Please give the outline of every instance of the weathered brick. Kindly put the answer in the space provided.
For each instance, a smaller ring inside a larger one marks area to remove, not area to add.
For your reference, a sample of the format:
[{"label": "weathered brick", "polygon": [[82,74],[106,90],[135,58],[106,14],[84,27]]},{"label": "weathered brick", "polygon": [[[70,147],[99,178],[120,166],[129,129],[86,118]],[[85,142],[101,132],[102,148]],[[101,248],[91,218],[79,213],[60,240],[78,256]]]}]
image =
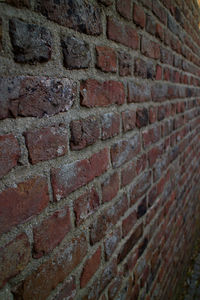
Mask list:
[{"label": "weathered brick", "polygon": [[61,124],[62,125],[45,128],[44,128],[32,131],[28,131],[24,133],[29,154],[29,158],[32,164],[35,164],[39,162],[44,161],[65,155],[67,152],[67,146],[68,142],[67,133],[67,129]]},{"label": "weathered brick", "polygon": [[119,253],[118,258],[118,263],[120,263],[129,253],[135,245],[139,240],[141,237],[143,233],[143,224],[140,224],[131,235],[127,241],[125,243]]},{"label": "weathered brick", "polygon": [[34,244],[34,257],[38,258],[42,256],[44,254],[46,254],[53,250],[63,239],[68,232],[69,232],[71,228],[71,224],[69,207],[66,206],[66,207],[57,211],[51,216],[36,227],[33,228]]},{"label": "weathered brick", "polygon": [[122,117],[123,131],[126,132],[135,128],[136,128],[136,112],[132,110],[128,110],[123,112],[122,113]]},{"label": "weathered brick", "polygon": [[131,183],[132,181],[136,176],[136,163],[134,162],[129,163],[125,168],[121,171],[121,184],[122,186],[126,186],[126,185]]},{"label": "weathered brick", "polygon": [[122,225],[123,237],[126,237],[128,233],[129,233],[136,223],[137,221],[137,214],[135,210],[133,212],[128,215],[128,217],[127,217],[123,220]]},{"label": "weathered brick", "polygon": [[147,65],[145,61],[139,58],[135,59],[135,67],[134,71],[135,75],[141,77],[145,79],[146,77],[147,79]]},{"label": "weathered brick", "polygon": [[152,96],[152,100],[157,102],[161,102],[164,101],[169,98],[168,89],[168,85],[165,83],[156,83],[156,84],[152,86],[152,90],[151,92]]},{"label": "weathered brick", "polygon": [[70,277],[65,283],[64,285],[59,292],[53,299],[54,300],[62,300],[66,298],[70,300],[72,300],[76,295],[76,286],[75,279],[74,277]]},{"label": "weathered brick", "polygon": [[136,4],[134,4],[133,11],[133,21],[134,21],[136,25],[138,25],[142,28],[146,27],[145,26],[146,20],[146,16],[144,11],[142,7]]},{"label": "weathered brick", "polygon": [[20,148],[17,139],[11,134],[6,135],[0,136],[0,178],[1,178],[8,173],[11,169],[17,165],[18,160],[20,156]]},{"label": "weathered brick", "polygon": [[134,183],[130,190],[130,198],[131,204],[135,204],[137,200],[145,194],[151,185],[151,172],[148,170],[147,170],[140,176],[136,183]]},{"label": "weathered brick", "polygon": [[30,8],[30,0],[6,0],[5,2],[9,4],[18,7],[16,8],[20,8],[25,7]]},{"label": "weathered brick", "polygon": [[30,244],[27,237],[25,233],[19,234],[16,238],[0,249],[0,287],[3,287],[7,281],[11,278],[15,276],[23,270],[29,262],[31,257],[31,251]]},{"label": "weathered brick", "polygon": [[149,110],[149,123],[151,124],[156,122],[157,118],[157,107],[150,107]]},{"label": "weathered brick", "polygon": [[88,107],[103,106],[108,106],[112,104],[116,104],[120,105],[124,103],[125,99],[125,95],[123,83],[111,80],[102,82],[101,82],[94,79],[88,79],[88,80],[81,82],[81,87],[80,91],[81,95],[81,105],[84,106]]},{"label": "weathered brick", "polygon": [[138,110],[137,108],[136,115],[136,124],[138,128],[140,128],[148,125],[149,118],[148,111],[146,108],[139,108]]},{"label": "weathered brick", "polygon": [[88,191],[79,197],[74,201],[74,210],[76,218],[76,224],[77,226],[81,224],[91,215],[96,211],[100,204],[99,197],[94,187],[90,191]]},{"label": "weathered brick", "polygon": [[115,50],[112,49],[112,48],[104,46],[96,46],[97,59],[97,63],[96,64],[99,69],[105,72],[116,72],[117,70],[117,58]]},{"label": "weathered brick", "polygon": [[14,77],[0,77],[0,105],[1,103],[0,120],[8,117],[15,117],[19,116],[26,117],[30,116],[33,117],[42,117],[45,115],[54,115],[60,112],[67,111],[72,105],[75,99],[76,93],[76,86],[74,82],[66,78],[57,78],[22,76],[18,76]]},{"label": "weathered brick", "polygon": [[108,294],[108,299],[111,300],[115,298],[121,287],[122,283],[122,277],[120,273],[118,277],[117,275],[113,280],[110,286],[109,285]]},{"label": "weathered brick", "polygon": [[82,289],[89,281],[96,272],[98,269],[100,265],[101,259],[101,247],[99,247],[95,252],[86,262],[83,268],[82,275],[81,273],[80,285]]},{"label": "weathered brick", "polygon": [[86,34],[93,35],[98,35],[102,33],[101,11],[98,7],[86,2],[85,0],[65,0],[61,2],[59,1],[56,2],[52,0],[46,1],[36,0],[35,9],[46,17],[50,20],[55,22],[63,26],[65,26]]},{"label": "weathered brick", "polygon": [[167,23],[167,14],[165,9],[163,9],[163,8],[158,1],[154,0],[153,0],[152,4],[153,2],[153,4],[152,8],[154,13],[159,19],[160,21],[166,25]]},{"label": "weathered brick", "polygon": [[115,20],[108,16],[107,33],[109,39],[122,44],[126,46],[135,50],[137,50],[139,45],[139,37],[136,30],[130,26],[125,24],[126,25],[123,25],[116,20]]},{"label": "weathered brick", "polygon": [[76,120],[71,121],[70,125],[71,133],[70,145],[72,150],[80,150],[88,146],[93,144],[97,141],[100,136],[100,131],[99,122],[98,118],[92,115],[92,116],[87,117],[86,119]]},{"label": "weathered brick", "polygon": [[116,6],[117,10],[121,16],[127,19],[127,20],[131,20],[132,18],[132,13],[131,15],[132,8],[131,10],[132,5],[131,0],[117,0]]},{"label": "weathered brick", "polygon": [[118,56],[119,66],[119,75],[122,76],[128,76],[132,74],[132,64],[133,66],[131,55],[125,52],[121,52],[123,51],[119,52]]},{"label": "weathered brick", "polygon": [[126,140],[121,140],[113,145],[111,147],[111,159],[113,167],[116,168],[122,165],[126,162],[129,161],[137,155],[141,150],[141,146],[140,141],[139,134],[135,134],[134,136]]},{"label": "weathered brick", "polygon": [[117,247],[121,239],[121,233],[120,228],[116,228],[109,234],[104,243],[105,254],[106,260],[109,260],[112,255],[114,251]]},{"label": "weathered brick", "polygon": [[144,171],[146,167],[147,163],[147,157],[145,153],[140,156],[138,158],[136,162],[136,171],[137,175],[138,175]]},{"label": "weathered brick", "polygon": [[158,125],[154,125],[152,128],[144,130],[142,133],[143,144],[144,148],[145,149],[155,143],[159,141],[161,137],[161,127]]},{"label": "weathered brick", "polygon": [[117,172],[115,174],[114,172],[111,176],[107,177],[105,181],[101,184],[102,192],[102,201],[103,203],[111,201],[117,194],[119,190],[119,176]]},{"label": "weathered brick", "polygon": [[161,62],[165,64],[172,65],[173,65],[173,53],[169,50],[165,48],[162,47],[161,50]]},{"label": "weathered brick", "polygon": [[102,139],[105,140],[114,136],[118,134],[119,134],[120,126],[120,118],[119,114],[110,112],[105,114],[101,117],[101,123]]},{"label": "weathered brick", "polygon": [[152,35],[154,36],[156,32],[156,25],[155,18],[150,15],[147,14],[146,19],[146,31]]},{"label": "weathered brick", "polygon": [[25,63],[29,63],[44,62],[48,61],[51,57],[51,46],[52,42],[51,33],[44,27],[33,24],[29,24],[24,22],[17,19],[13,19],[9,21],[9,32],[13,49],[14,56],[15,62]]},{"label": "weathered brick", "polygon": [[151,100],[151,88],[149,84],[141,82],[136,82],[130,81],[132,82],[128,82],[128,101],[129,103],[134,102],[138,103],[137,102],[141,103],[142,102],[147,102]]},{"label": "weathered brick", "polygon": [[96,243],[102,239],[106,234],[106,232],[114,226],[117,222],[124,214],[127,211],[128,207],[128,200],[126,194],[122,195],[118,201],[109,208],[105,209],[104,210],[93,222],[91,225],[90,230],[90,240],[92,245]]},{"label": "weathered brick", "polygon": [[107,170],[109,162],[108,157],[108,151],[106,148],[94,154],[88,159],[76,161],[70,164],[66,164],[59,168],[51,170],[51,179],[53,190],[54,198],[56,202],[63,198],[67,197],[70,193],[74,191],[80,187],[85,185],[91,181],[96,177],[100,176],[102,174]]},{"label": "weathered brick", "polygon": [[143,54],[148,57],[151,58],[155,59],[159,59],[160,57],[160,46],[159,44],[155,42],[150,40],[147,38],[143,36],[142,39],[141,46],[141,50],[142,54]]},{"label": "weathered brick", "polygon": [[53,289],[67,277],[78,264],[82,261],[85,256],[87,252],[87,244],[85,236],[83,234],[78,237],[74,238],[59,250],[59,252],[55,254],[42,264],[33,272],[25,278],[14,293],[16,298],[27,299],[34,299],[42,300],[47,298]]},{"label": "weathered brick", "polygon": [[64,66],[68,69],[81,69],[88,68],[90,64],[91,59],[91,55],[89,47],[89,44],[84,41],[77,38],[73,36],[67,36],[62,38],[61,42],[63,54],[63,60]]},{"label": "weathered brick", "polygon": [[39,176],[18,184],[16,188],[10,188],[1,192],[0,197],[0,233],[8,232],[12,227],[17,225],[23,223],[41,212],[48,204],[49,200],[47,183],[45,178]]}]

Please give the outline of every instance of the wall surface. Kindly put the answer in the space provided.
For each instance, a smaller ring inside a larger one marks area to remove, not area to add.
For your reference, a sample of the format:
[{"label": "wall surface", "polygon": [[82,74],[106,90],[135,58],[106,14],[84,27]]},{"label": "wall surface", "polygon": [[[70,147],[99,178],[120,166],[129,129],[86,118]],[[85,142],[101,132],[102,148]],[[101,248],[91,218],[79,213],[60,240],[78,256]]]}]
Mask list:
[{"label": "wall surface", "polygon": [[196,0],[97,0],[0,0],[0,9],[0,214],[0,299],[58,300],[65,299],[168,300],[175,296],[189,257],[198,227],[200,178],[200,60],[199,7]]}]

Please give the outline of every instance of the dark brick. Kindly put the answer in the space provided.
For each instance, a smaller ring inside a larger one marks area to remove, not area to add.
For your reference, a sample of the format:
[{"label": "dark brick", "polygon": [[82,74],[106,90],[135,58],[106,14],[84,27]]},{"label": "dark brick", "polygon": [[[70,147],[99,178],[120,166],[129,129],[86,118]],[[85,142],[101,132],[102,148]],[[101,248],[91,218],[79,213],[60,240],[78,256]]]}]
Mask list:
[{"label": "dark brick", "polygon": [[100,9],[96,6],[94,6],[90,3],[89,3],[84,0],[72,0],[74,1],[68,0],[58,1],[50,0],[48,1],[36,0],[36,4],[35,8],[37,12],[39,12],[49,19],[59,24],[90,35],[97,35],[101,34],[102,30],[101,17],[101,13]]},{"label": "dark brick", "polygon": [[139,58],[136,58],[135,61],[135,69],[134,71],[136,76],[138,76],[144,78],[144,79],[147,78],[147,63],[143,60]]},{"label": "dark brick", "polygon": [[156,83],[152,88],[152,100],[157,102],[164,101],[169,98],[170,98],[170,95],[168,93],[168,85],[164,83]]},{"label": "dark brick", "polygon": [[107,6],[110,6],[113,2],[113,0],[98,0],[99,2]]},{"label": "dark brick", "polygon": [[155,64],[154,64],[150,61],[148,61],[147,64],[147,79],[151,79],[154,80],[156,75],[156,71]]},{"label": "dark brick", "polygon": [[136,114],[136,124],[138,128],[140,128],[144,126],[147,126],[148,124],[149,118],[148,114],[148,110],[145,108],[141,109],[137,109]]},{"label": "dark brick", "polygon": [[0,136],[0,178],[1,178],[8,173],[11,169],[17,165],[18,160],[20,156],[20,148],[17,139],[11,134],[7,135]]},{"label": "dark brick", "polygon": [[70,145],[72,150],[80,150],[86,147],[95,143],[98,139],[100,135],[100,131],[98,118],[94,116],[89,116],[88,118],[80,120],[75,120],[71,121],[70,125],[71,133]]},{"label": "dark brick", "polygon": [[6,0],[5,2],[9,4],[18,7],[16,8],[20,8],[25,7],[30,8],[31,4],[30,6],[30,0]]},{"label": "dark brick", "polygon": [[68,36],[68,37],[63,38],[61,42],[63,53],[64,62],[64,66],[68,69],[75,69],[88,68],[91,60],[91,56],[89,46],[89,44],[77,38],[72,36]]},{"label": "dark brick", "polygon": [[128,76],[132,74],[132,63],[133,65],[131,55],[125,52],[119,52],[118,58],[119,62],[119,72],[120,76]]},{"label": "dark brick", "polygon": [[25,63],[29,63],[44,62],[48,61],[51,57],[51,45],[52,41],[51,34],[46,28],[33,24],[29,24],[21,21],[17,19],[12,19],[9,23],[9,31],[12,45],[14,54],[14,58],[16,62]]},{"label": "dark brick", "polygon": [[76,86],[74,82],[66,78],[59,79],[59,78],[38,77],[24,76],[19,76],[15,77],[0,77],[0,102],[1,106],[0,115],[0,120],[9,117],[14,117],[21,116],[26,117],[30,116],[35,117],[42,117],[45,115],[54,115],[60,112],[67,111],[72,105],[75,99],[76,91]]},{"label": "dark brick", "polygon": [[117,0],[116,6],[117,10],[121,16],[129,20],[133,19],[132,18],[132,12],[131,7],[132,3],[131,2],[133,1],[129,0]]},{"label": "dark brick", "polygon": [[144,198],[139,205],[137,209],[137,219],[138,219],[144,215],[146,213],[147,209],[147,203],[146,198]]},{"label": "dark brick", "polygon": [[3,36],[2,29],[2,18],[0,18],[0,52],[2,49],[2,40]]}]

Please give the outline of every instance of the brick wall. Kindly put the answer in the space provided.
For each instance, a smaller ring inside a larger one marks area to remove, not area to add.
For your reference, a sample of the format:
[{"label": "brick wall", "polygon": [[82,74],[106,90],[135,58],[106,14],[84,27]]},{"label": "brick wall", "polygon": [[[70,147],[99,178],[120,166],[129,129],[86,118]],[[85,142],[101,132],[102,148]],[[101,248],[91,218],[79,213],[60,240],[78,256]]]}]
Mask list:
[{"label": "brick wall", "polygon": [[200,64],[199,8],[196,0],[102,0],[96,1],[72,0],[2,0],[0,6],[0,177],[0,299],[48,300],[69,299],[168,300],[175,296],[179,280],[184,272],[195,237],[200,210],[198,197],[200,170]]}]

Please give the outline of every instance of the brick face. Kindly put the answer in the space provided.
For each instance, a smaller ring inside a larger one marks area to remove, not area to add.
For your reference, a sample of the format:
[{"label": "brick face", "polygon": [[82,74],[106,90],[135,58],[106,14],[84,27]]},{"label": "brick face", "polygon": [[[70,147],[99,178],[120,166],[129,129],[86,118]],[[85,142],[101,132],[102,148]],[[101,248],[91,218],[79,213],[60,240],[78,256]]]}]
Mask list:
[{"label": "brick face", "polygon": [[192,252],[198,231],[200,208],[199,197],[200,159],[200,78],[200,42],[198,22],[200,13],[195,1],[149,0],[134,1],[130,0],[4,0],[0,5],[0,226],[0,299],[71,299],[94,300],[139,299],[148,300],[153,299],[174,300],[179,282],[189,262],[188,254]]}]

